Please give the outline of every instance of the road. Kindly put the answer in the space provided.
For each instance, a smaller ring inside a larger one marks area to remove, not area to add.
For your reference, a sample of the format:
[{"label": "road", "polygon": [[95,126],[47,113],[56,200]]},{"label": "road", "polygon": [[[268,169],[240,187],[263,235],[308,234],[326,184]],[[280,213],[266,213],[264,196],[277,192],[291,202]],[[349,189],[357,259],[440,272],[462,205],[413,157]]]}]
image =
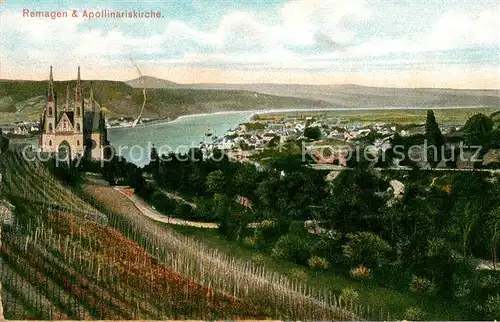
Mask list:
[{"label": "road", "polygon": [[162,214],[156,210],[152,208],[143,200],[139,197],[134,194],[129,195],[125,192],[123,187],[115,187],[114,189],[121,193],[134,203],[138,210],[146,216],[156,221],[170,224],[186,226],[201,228],[205,228],[214,229],[219,227],[216,223],[210,223],[189,221],[177,218],[168,217]]}]

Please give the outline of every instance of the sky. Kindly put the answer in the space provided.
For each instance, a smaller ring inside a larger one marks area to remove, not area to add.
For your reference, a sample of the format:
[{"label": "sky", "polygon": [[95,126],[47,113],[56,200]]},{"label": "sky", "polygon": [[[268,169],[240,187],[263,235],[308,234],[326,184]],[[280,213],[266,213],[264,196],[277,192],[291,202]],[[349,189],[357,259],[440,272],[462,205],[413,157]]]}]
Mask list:
[{"label": "sky", "polygon": [[[181,83],[254,83],[353,84],[392,87],[431,87],[500,89],[500,5],[497,1],[475,0],[303,0],[288,1],[268,0],[227,0],[105,1],[46,1],[0,0],[0,79],[48,79],[49,65],[53,66],[55,80],[75,79],[77,66],[81,66],[83,79],[129,80],[144,74]],[[162,18],[83,18],[84,10],[94,13],[103,10],[123,12],[159,12]],[[67,18],[22,17],[26,9],[30,12],[68,12]],[[74,9],[79,17],[71,17]]]}]

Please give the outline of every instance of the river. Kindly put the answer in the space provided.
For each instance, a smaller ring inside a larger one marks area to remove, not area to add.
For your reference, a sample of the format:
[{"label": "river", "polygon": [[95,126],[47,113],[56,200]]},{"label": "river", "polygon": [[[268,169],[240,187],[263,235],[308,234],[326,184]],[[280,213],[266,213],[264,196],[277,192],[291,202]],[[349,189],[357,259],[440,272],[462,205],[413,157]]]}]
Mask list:
[{"label": "river", "polygon": [[[141,125],[134,127],[114,128],[108,129],[108,138],[119,154],[139,166],[143,166],[149,162],[149,153],[153,144],[162,147],[161,154],[173,151],[186,152],[189,146],[198,146],[201,141],[209,139],[204,136],[210,126],[213,136],[220,136],[225,134],[227,130],[236,128],[238,124],[249,121],[252,116],[257,113],[262,113],[304,111],[330,111],[334,110],[343,111],[348,110],[352,111],[352,108],[327,108],[323,109],[284,109],[224,112],[183,116],[173,121],[152,123]],[[420,110],[425,108],[391,107],[384,108],[356,108],[356,110]],[[480,108],[474,106],[454,107],[457,108]],[[433,109],[448,109],[451,107],[433,107]]]},{"label": "river", "polygon": [[195,115],[183,116],[173,121],[153,123],[134,127],[114,128],[108,129],[108,138],[119,154],[139,166],[143,166],[149,162],[149,151],[153,144],[161,147],[160,153],[162,154],[172,151],[186,152],[189,146],[198,146],[200,142],[209,140],[211,139],[204,136],[210,127],[213,136],[221,136],[225,134],[227,130],[236,128],[238,124],[247,122],[255,112],[250,111],[240,112],[233,112]]}]

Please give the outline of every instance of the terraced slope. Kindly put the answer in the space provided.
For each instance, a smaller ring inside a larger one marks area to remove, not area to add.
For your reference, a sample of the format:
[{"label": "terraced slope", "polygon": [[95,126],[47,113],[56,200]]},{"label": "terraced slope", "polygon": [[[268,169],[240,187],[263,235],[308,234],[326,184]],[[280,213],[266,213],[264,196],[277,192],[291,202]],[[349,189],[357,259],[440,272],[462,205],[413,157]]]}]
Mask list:
[{"label": "terraced slope", "polygon": [[0,155],[3,181],[0,185],[0,199],[7,198],[15,207],[15,224],[6,227],[1,236],[0,260],[1,298],[6,319],[48,319],[55,320],[66,319],[83,320],[100,319],[264,319],[269,318],[298,320],[307,318],[322,319],[351,319],[357,316],[371,316],[370,312],[339,300],[335,295],[312,289],[248,262],[239,261],[218,253],[191,239],[182,237],[144,217],[125,196],[111,188],[88,186],[84,198],[106,212],[106,216],[58,182],[38,163],[25,161],[18,154],[10,153]]}]

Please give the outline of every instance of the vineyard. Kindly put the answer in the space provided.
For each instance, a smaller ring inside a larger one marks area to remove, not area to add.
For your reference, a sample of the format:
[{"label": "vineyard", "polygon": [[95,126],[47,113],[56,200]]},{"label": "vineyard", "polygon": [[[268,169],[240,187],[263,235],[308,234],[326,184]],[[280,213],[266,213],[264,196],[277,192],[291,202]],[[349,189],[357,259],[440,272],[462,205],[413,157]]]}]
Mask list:
[{"label": "vineyard", "polygon": [[56,181],[41,164],[23,161],[17,154],[0,154],[0,163],[3,167],[3,181],[0,185],[0,199],[6,198],[15,205],[15,223],[2,231],[0,260],[2,305],[6,319],[100,319],[291,319],[295,320],[314,319],[388,319],[383,313],[342,300],[338,295],[309,288],[305,285],[270,271],[249,261],[237,260],[209,249],[201,243],[180,235],[143,216],[128,198],[111,188],[92,186],[86,186],[81,198]]}]

